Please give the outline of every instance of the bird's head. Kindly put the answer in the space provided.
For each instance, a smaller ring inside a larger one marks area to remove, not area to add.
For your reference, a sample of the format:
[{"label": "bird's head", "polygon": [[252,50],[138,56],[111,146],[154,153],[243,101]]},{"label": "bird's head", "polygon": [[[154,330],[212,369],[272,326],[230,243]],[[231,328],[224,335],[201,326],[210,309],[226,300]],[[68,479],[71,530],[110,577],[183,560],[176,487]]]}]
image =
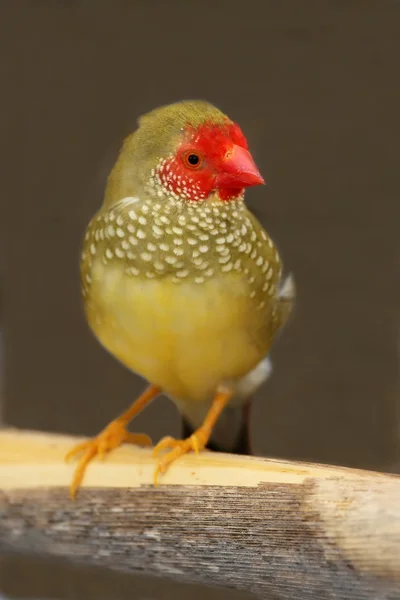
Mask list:
[{"label": "bird's head", "polygon": [[138,130],[126,139],[118,160],[109,179],[108,192],[112,194],[115,200],[128,195],[140,195],[141,190],[159,199],[168,198],[195,203],[206,199],[213,194],[217,194],[221,200],[227,201],[238,198],[243,192],[244,188],[265,183],[248,149],[247,141],[239,126],[211,104],[201,101],[184,101],[156,109],[140,118]]}]

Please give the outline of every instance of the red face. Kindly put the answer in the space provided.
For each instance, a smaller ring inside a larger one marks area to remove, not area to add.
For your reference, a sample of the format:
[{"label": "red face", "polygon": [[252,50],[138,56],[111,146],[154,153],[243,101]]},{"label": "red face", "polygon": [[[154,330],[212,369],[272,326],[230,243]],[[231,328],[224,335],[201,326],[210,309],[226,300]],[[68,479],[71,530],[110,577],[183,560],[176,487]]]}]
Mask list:
[{"label": "red face", "polygon": [[202,200],[214,191],[218,191],[221,200],[229,200],[237,198],[246,187],[264,183],[262,178],[248,150],[247,141],[238,125],[231,123],[225,125],[205,124],[196,129],[188,127],[185,133],[184,141],[179,146],[174,156],[162,162],[158,168],[157,173],[163,185],[176,195],[194,201]]}]

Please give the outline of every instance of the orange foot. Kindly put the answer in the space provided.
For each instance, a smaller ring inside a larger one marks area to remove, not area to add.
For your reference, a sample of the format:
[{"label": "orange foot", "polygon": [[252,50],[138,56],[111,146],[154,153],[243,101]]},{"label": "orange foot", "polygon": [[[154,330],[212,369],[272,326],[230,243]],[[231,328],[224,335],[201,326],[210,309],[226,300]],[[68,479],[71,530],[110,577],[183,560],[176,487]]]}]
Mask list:
[{"label": "orange foot", "polygon": [[91,460],[97,456],[103,461],[107,453],[124,443],[129,443],[141,446],[151,446],[152,444],[150,437],[144,434],[135,434],[127,431],[124,421],[117,419],[109,424],[99,435],[87,441],[81,443],[72,448],[65,457],[67,461],[72,457],[80,453],[84,453],[77,466],[70,488],[70,498],[74,499],[77,491],[83,479],[87,467]]},{"label": "orange foot", "polygon": [[185,440],[178,440],[169,436],[163,438],[155,447],[153,451],[154,456],[156,456],[160,450],[171,448],[171,450],[162,457],[158,462],[154,475],[154,485],[158,486],[158,479],[159,475],[165,473],[168,467],[178,458],[192,450],[197,454],[204,449],[208,441],[210,434],[200,428],[195,433]]}]

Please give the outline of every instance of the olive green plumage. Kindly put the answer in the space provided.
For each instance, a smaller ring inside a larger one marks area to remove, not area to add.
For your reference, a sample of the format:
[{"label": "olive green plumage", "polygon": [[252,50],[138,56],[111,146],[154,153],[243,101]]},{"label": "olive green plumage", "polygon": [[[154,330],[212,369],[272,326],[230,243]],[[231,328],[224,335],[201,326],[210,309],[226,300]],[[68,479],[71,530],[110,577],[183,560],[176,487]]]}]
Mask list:
[{"label": "olive green plumage", "polygon": [[244,204],[245,186],[260,184],[263,180],[247,148],[247,143],[239,128],[211,104],[201,101],[185,101],[157,109],[140,118],[137,130],[126,138],[107,183],[103,204],[88,226],[83,244],[81,260],[81,282],[87,320],[98,340],[121,363],[147,380],[152,385],[127,411],[109,424],[98,436],[74,448],[68,456],[83,452],[71,485],[70,494],[74,498],[89,462],[97,455],[103,455],[123,443],[150,443],[148,437],[127,432],[127,424],[161,391],[172,399],[185,419],[186,428],[196,431],[185,440],[163,439],[155,449],[171,449],[160,460],[155,472],[155,482],[173,461],[187,452],[204,448],[215,430],[219,449],[245,448],[236,441],[246,431],[244,406],[250,396],[269,375],[271,369],[267,354],[276,336],[291,314],[295,293],[293,281],[290,277],[282,284],[282,264],[275,245],[260,223]]},{"label": "olive green plumage", "polygon": [[138,129],[126,139],[108,181],[103,205],[88,227],[84,244],[81,265],[82,285],[88,321],[98,338],[109,351],[131,369],[158,385],[179,402],[210,401],[219,385],[225,381],[239,381],[265,357],[277,333],[285,324],[291,312],[294,299],[293,284],[281,295],[282,264],[276,247],[260,223],[247,209],[241,196],[231,201],[221,201],[216,190],[203,200],[194,202],[166,193],[155,173],[157,163],[174,152],[188,123],[193,127],[212,122],[219,125],[232,122],[221,112],[206,102],[187,101],[157,109],[140,118]]},{"label": "olive green plumage", "polygon": [[183,131],[188,123],[195,128],[207,122],[221,125],[232,122],[224,114],[210,103],[203,101],[182,101],[155,109],[138,119],[138,129],[125,139],[116,163],[108,179],[104,202],[106,206],[110,206],[114,203],[127,196],[134,195],[142,191],[158,158],[162,156],[167,156],[174,150]]}]

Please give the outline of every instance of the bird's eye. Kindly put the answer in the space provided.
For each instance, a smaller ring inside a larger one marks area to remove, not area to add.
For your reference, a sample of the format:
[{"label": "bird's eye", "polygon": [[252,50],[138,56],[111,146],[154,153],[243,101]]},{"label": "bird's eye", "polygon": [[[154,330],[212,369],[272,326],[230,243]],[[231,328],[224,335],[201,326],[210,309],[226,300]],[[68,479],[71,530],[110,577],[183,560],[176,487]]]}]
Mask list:
[{"label": "bird's eye", "polygon": [[196,153],[191,151],[191,152],[186,153],[184,157],[184,161],[187,166],[191,168],[197,168],[200,166],[201,162],[201,157]]},{"label": "bird's eye", "polygon": [[188,157],[188,161],[191,166],[195,166],[198,164],[200,159],[199,159],[198,155],[194,154],[190,154]]}]

